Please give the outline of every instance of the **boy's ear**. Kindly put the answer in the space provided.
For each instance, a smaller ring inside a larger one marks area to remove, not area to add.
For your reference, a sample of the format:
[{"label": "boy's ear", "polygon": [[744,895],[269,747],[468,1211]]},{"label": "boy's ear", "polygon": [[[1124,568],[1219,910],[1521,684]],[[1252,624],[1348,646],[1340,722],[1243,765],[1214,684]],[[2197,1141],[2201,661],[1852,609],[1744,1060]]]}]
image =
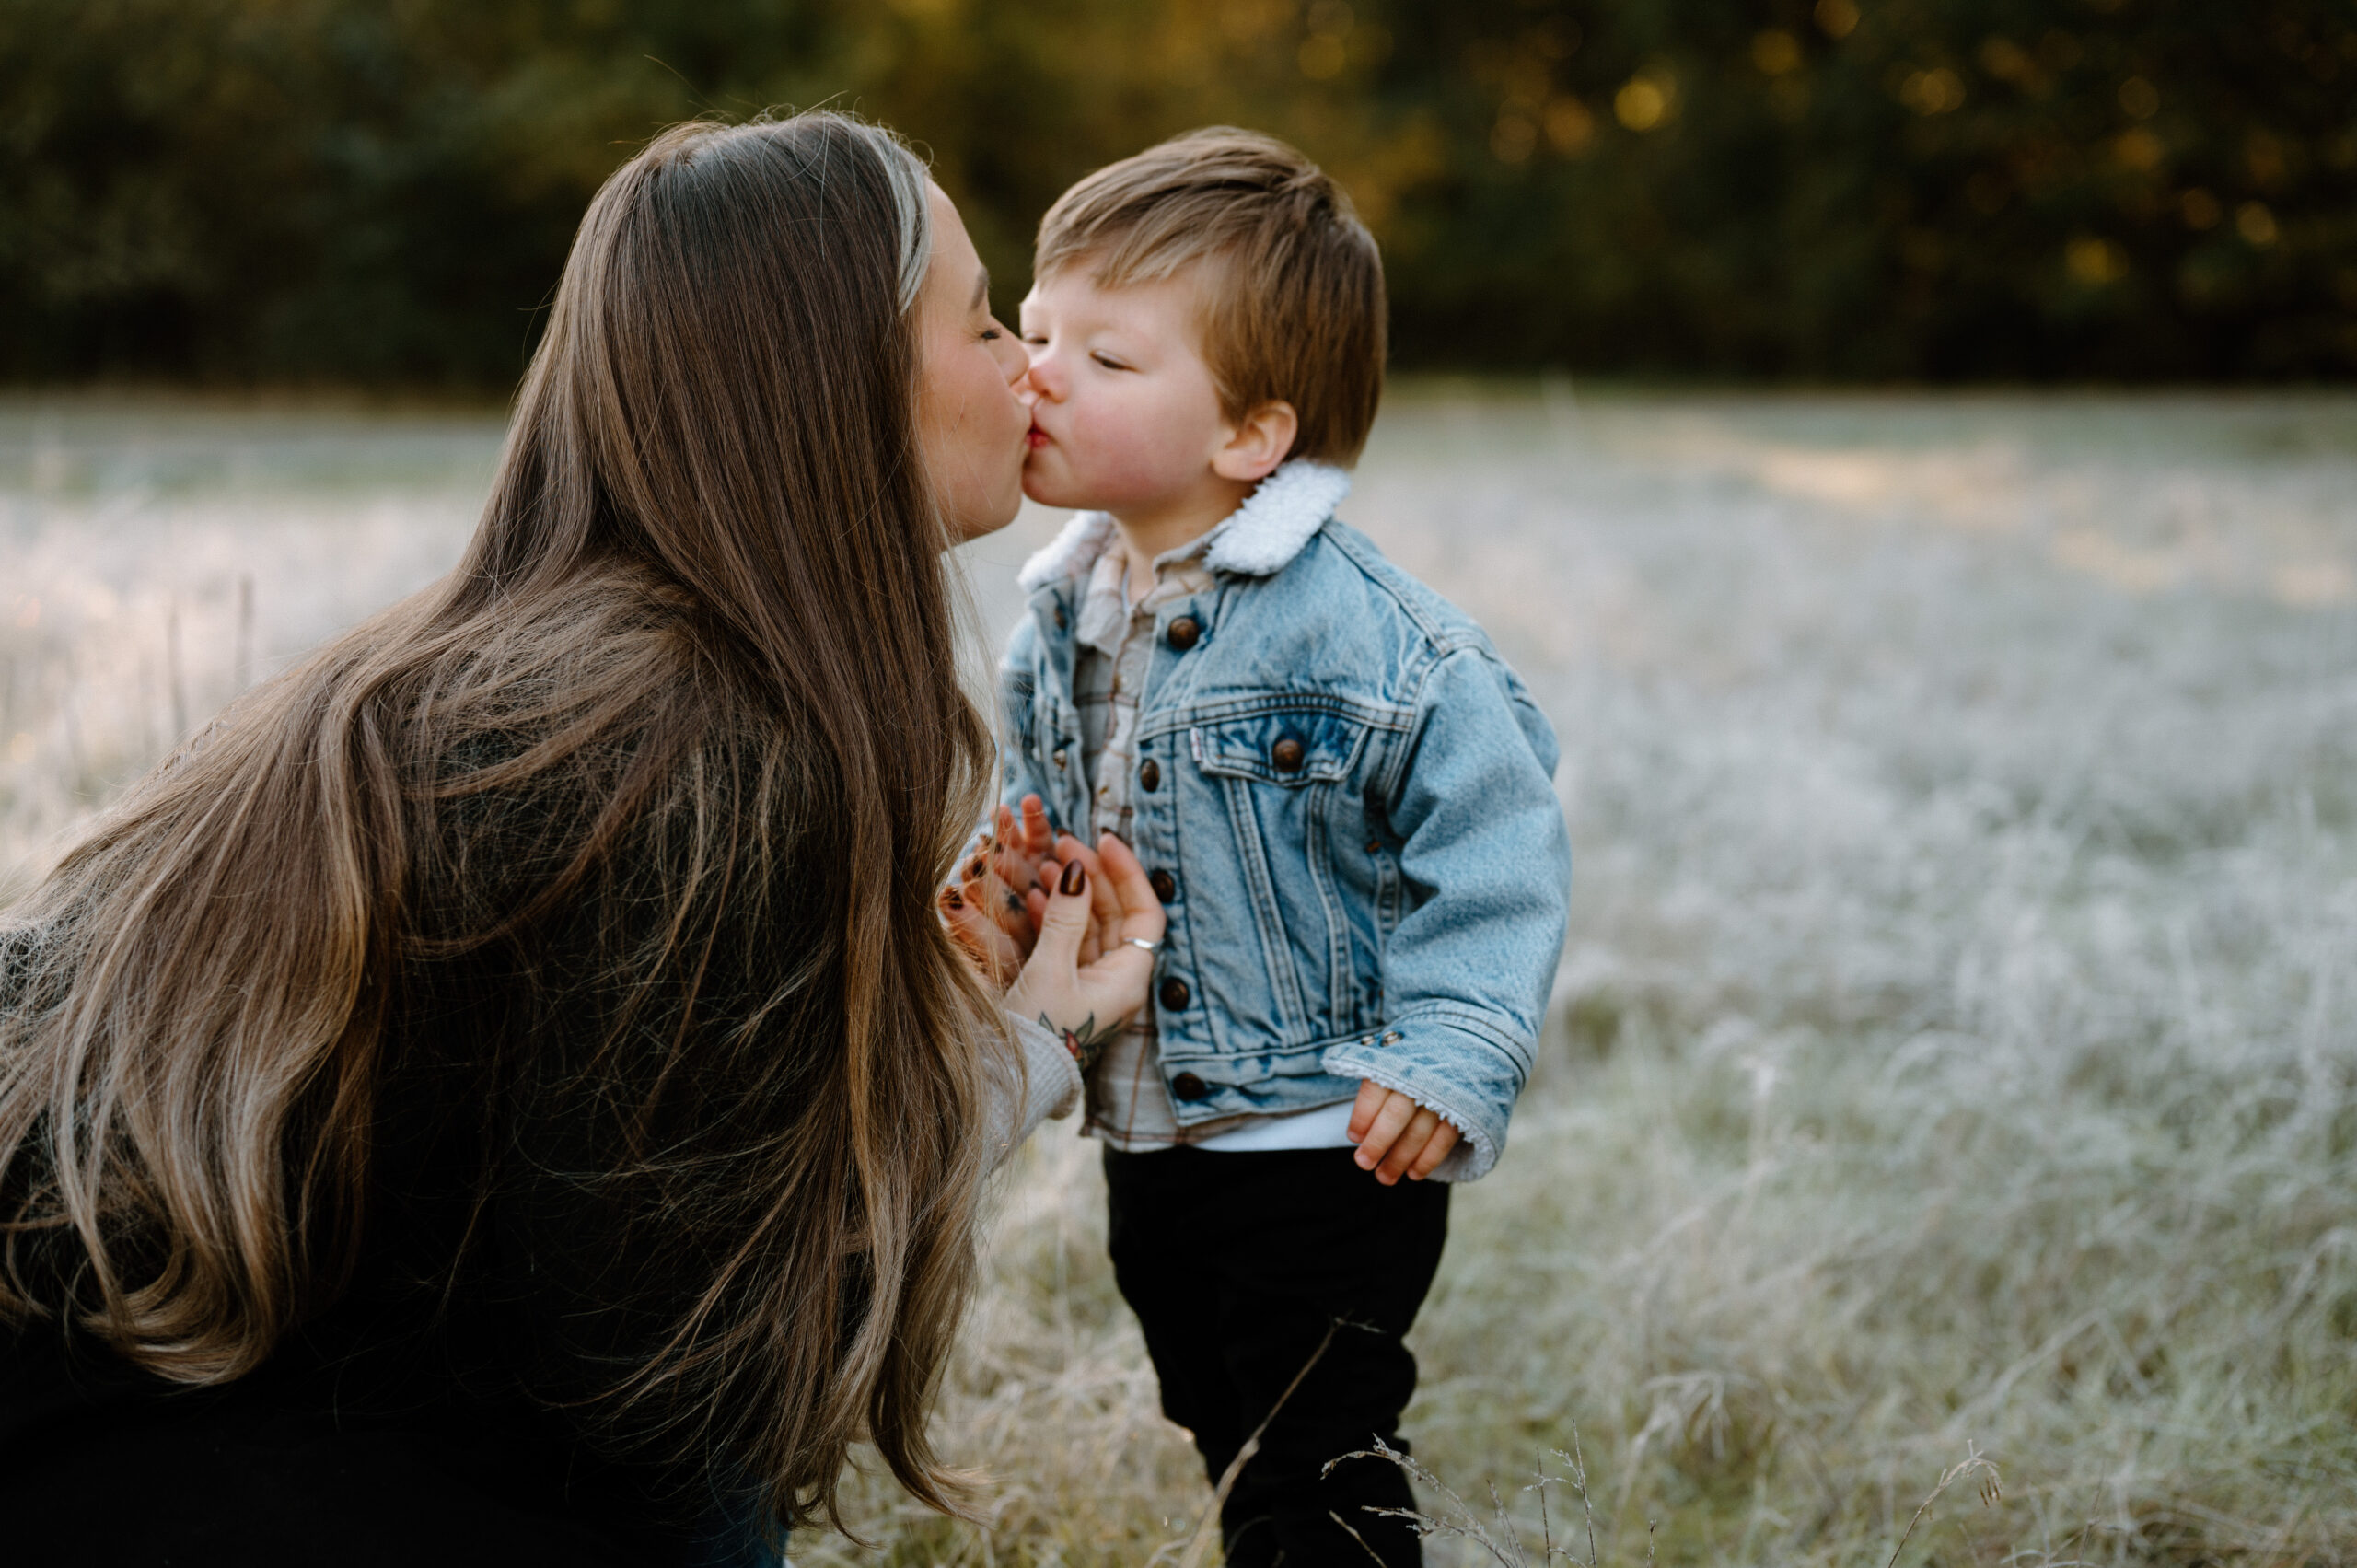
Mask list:
[{"label": "boy's ear", "polygon": [[1279,466],[1289,454],[1298,432],[1298,415],[1291,403],[1279,400],[1260,403],[1247,412],[1235,427],[1225,444],[1213,455],[1213,470],[1225,479],[1258,482]]}]

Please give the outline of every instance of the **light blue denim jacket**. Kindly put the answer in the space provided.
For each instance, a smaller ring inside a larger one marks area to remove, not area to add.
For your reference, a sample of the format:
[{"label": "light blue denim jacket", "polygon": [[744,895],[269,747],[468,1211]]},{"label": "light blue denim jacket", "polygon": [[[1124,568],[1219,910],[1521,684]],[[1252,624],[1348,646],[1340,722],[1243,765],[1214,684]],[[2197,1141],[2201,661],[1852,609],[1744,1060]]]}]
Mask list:
[{"label": "light blue denim jacket", "polygon": [[[1457,1125],[1464,1138],[1434,1175],[1472,1180],[1494,1166],[1531,1059],[1565,932],[1571,860],[1565,821],[1550,784],[1558,751],[1550,726],[1479,627],[1331,515],[1349,481],[1340,470],[1297,461],[1280,468],[1213,536],[1205,558],[1215,586],[1161,607],[1138,724],[1132,847],[1150,872],[1167,873],[1168,928],[1153,985],[1162,1071],[1182,1125],[1243,1113],[1289,1113],[1352,1098],[1362,1077],[1405,1093]],[[1079,601],[1091,567],[1113,534],[1109,517],[1084,513],[1023,569],[1031,611],[1015,631],[1002,672],[1003,799],[1038,793],[1059,828],[1084,832],[1090,819],[1074,685]]]}]

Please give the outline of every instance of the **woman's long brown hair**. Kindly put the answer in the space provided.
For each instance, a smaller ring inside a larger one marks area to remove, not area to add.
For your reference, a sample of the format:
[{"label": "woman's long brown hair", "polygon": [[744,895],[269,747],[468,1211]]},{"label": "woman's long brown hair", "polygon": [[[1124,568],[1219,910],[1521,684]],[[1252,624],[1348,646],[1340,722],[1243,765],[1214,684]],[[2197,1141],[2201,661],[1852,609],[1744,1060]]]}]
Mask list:
[{"label": "woman's long brown hair", "polygon": [[[9,1233],[0,1311],[19,1323],[57,1317],[146,1370],[187,1385],[235,1380],[334,1301],[362,1254],[379,1098],[424,974],[490,952],[514,1028],[490,1038],[489,1055],[545,1050],[572,995],[606,996],[605,1035],[561,1068],[575,1106],[615,1107],[619,1190],[653,1195],[625,1217],[702,1271],[651,1295],[663,1326],[577,1408],[592,1432],[677,1458],[717,1454],[787,1523],[831,1513],[848,1446],[865,1438],[917,1496],[948,1508],[958,1488],[928,1446],[925,1415],[971,1283],[986,1098],[1012,1063],[972,975],[942,935],[931,900],[985,794],[988,735],[959,685],[943,526],[917,464],[913,297],[930,249],[922,168],[888,134],[833,114],[670,130],[610,179],[581,225],[480,527],[459,569],[243,699],[203,738],[133,788],[13,918],[0,947],[0,1215]],[[588,912],[592,974],[539,973],[534,932],[577,929]],[[468,825],[528,800],[522,842],[478,842]],[[545,1062],[487,1063],[485,1084],[539,1083]],[[759,981],[710,1016],[718,978]],[[762,933],[793,931],[807,950],[773,951]]]}]

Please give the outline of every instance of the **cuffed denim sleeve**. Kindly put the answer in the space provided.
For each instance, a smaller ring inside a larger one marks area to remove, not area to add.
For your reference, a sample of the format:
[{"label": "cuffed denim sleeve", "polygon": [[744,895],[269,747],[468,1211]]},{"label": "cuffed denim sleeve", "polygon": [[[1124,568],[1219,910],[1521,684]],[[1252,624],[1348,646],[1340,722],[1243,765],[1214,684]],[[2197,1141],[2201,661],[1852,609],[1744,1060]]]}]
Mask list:
[{"label": "cuffed denim sleeve", "polygon": [[[1030,743],[1032,709],[1037,688],[1039,644],[1036,630],[1027,620],[1017,625],[997,674],[996,711],[993,717],[996,748],[997,784],[994,800],[1018,810],[1026,795],[1037,794],[1052,807],[1053,797]],[[986,811],[959,854],[961,863],[980,848],[983,835],[993,830],[993,811]]]},{"label": "cuffed denim sleeve", "polygon": [[[1054,815],[1058,794],[1036,749],[1036,711],[1041,681],[1039,636],[1036,625],[1027,617],[1015,630],[998,674],[996,724],[999,770],[997,798],[1016,808],[1027,795],[1038,794]],[[1070,824],[1058,824],[1072,831]]]},{"label": "cuffed denim sleeve", "polygon": [[1567,828],[1550,781],[1557,757],[1552,731],[1508,669],[1481,648],[1467,647],[1444,655],[1422,684],[1402,766],[1385,808],[1399,847],[1406,912],[1386,943],[1382,960],[1386,1029],[1376,1042],[1351,1041],[1325,1052],[1325,1069],[1403,1092],[1457,1127],[1463,1140],[1433,1174],[1444,1180],[1474,1180],[1493,1167],[1503,1147],[1511,1109],[1527,1076],[1566,928],[1571,865]]}]

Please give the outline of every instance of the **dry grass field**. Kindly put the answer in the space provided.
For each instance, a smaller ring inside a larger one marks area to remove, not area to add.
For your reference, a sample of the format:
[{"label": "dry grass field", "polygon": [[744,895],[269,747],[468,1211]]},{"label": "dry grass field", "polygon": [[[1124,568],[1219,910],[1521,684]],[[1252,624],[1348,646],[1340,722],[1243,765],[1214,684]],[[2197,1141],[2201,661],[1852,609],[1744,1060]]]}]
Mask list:
[{"label": "dry grass field", "polygon": [[[1425,1376],[1410,1423],[1419,1459],[1474,1504],[1499,1551],[1444,1539],[1434,1562],[1538,1562],[1542,1498],[1560,1562],[1855,1564],[1911,1563],[2357,1563],[2357,400],[2342,397],[1676,397],[1553,386],[1403,388],[1392,401],[1344,514],[1491,627],[1555,719],[1578,870],[1556,1015],[1502,1167],[1457,1196],[1444,1276],[1413,1339]],[[238,688],[450,562],[496,456],[497,420],[402,412],[22,400],[0,404],[0,853],[21,883],[99,801]],[[1093,1148],[1055,1127],[1009,1173],[986,1286],[940,1418],[951,1449],[987,1470],[981,1527],[913,1515],[877,1480],[854,1489],[868,1552],[838,1539],[800,1542],[799,1563],[1131,1565],[1176,1561],[1207,1495],[1183,1437],[1158,1418],[1152,1378],[1103,1260]],[[979,619],[993,637],[1013,614],[1012,569],[1059,519],[1034,514],[970,552]],[[1978,1452],[2003,1478],[1993,1503],[1967,1474],[1917,1516],[1945,1471]],[[1577,1440],[1587,1486],[1523,1490]],[[1492,1485],[1526,1539],[1519,1556],[1490,1513]]]}]

